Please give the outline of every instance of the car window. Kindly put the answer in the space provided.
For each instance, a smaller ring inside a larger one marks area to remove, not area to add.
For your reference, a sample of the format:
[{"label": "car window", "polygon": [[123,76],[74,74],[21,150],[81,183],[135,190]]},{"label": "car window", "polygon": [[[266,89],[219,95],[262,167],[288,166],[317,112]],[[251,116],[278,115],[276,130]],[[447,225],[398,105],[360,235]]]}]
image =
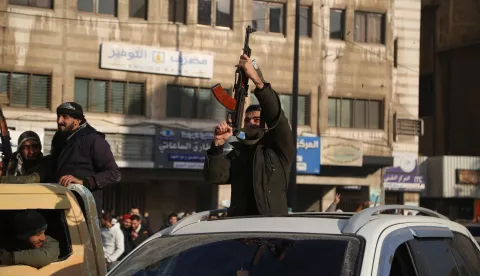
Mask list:
[{"label": "car window", "polygon": [[451,249],[446,239],[430,238],[424,239],[415,239],[407,242],[411,252],[419,276],[443,276],[460,275]]},{"label": "car window", "polygon": [[396,250],[393,259],[389,276],[411,276],[416,275],[414,266],[409,249],[406,243],[402,243]]},{"label": "car window", "polygon": [[459,267],[462,272],[467,271],[461,275],[480,275],[480,252],[478,249],[469,238],[459,233],[454,233],[454,238],[451,245],[454,250],[454,255]]},{"label": "car window", "polygon": [[[248,271],[248,276],[263,275],[294,275],[298,276],[307,275],[355,275],[355,265],[360,252],[360,240],[355,238],[320,238],[306,238],[296,239],[291,237],[262,237],[249,235],[241,238],[236,233],[234,238],[220,238],[223,234],[218,234],[216,239],[198,236],[191,240],[187,237],[177,237],[158,238],[159,242],[151,242],[144,245],[116,268],[111,275],[152,275],[185,276],[194,275],[198,276],[235,275],[242,270]],[[163,248],[165,255],[160,252]]]},{"label": "car window", "polygon": [[[47,227],[45,234],[59,242],[60,255],[57,261],[61,261],[66,259],[72,254],[72,246],[67,222],[64,210],[50,209],[34,209],[41,214],[47,223]],[[17,246],[18,242],[15,238],[16,234],[11,227],[14,216],[19,212],[24,210],[1,210],[0,213],[0,231],[0,249],[14,250]]]}]

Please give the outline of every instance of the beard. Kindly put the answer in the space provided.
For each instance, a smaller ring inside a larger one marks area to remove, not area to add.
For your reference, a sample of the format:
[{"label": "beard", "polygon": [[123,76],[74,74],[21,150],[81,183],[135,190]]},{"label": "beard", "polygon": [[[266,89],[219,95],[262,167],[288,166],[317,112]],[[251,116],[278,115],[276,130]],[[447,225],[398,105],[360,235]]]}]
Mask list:
[{"label": "beard", "polygon": [[58,129],[61,133],[62,132],[66,134],[70,134],[73,133],[74,129],[74,125],[73,124],[67,125],[63,124],[59,125],[61,124],[58,125]]}]

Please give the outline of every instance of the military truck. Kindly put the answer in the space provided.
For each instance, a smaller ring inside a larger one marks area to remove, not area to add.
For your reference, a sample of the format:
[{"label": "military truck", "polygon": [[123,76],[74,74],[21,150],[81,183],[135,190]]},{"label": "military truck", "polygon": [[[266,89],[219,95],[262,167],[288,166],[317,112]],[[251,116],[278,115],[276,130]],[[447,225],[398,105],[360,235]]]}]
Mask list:
[{"label": "military truck", "polygon": [[40,269],[29,266],[20,265],[8,266],[0,266],[0,275],[4,276],[35,275],[53,275],[57,276],[88,275],[95,275],[102,276],[107,274],[105,259],[101,239],[101,232],[93,195],[84,186],[75,184],[64,187],[57,184],[0,184],[0,237],[6,238],[12,234],[7,223],[13,212],[20,210],[34,209],[41,213],[49,224],[46,233],[60,243],[60,255],[58,260]]}]

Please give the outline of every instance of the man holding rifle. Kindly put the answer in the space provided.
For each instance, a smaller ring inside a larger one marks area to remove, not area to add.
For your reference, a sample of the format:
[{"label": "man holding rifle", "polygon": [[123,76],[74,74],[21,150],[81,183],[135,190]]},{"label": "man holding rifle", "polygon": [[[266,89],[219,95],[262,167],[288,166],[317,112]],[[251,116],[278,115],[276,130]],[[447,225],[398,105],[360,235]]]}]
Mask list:
[{"label": "man holding rifle", "polygon": [[260,77],[248,54],[243,54],[236,67],[243,69],[244,75],[254,83],[256,88],[253,92],[260,104],[248,106],[245,114],[243,131],[247,139],[232,143],[233,149],[227,155],[223,155],[223,146],[232,135],[234,130],[226,121],[221,122],[215,129],[213,142],[207,153],[204,166],[204,176],[207,181],[213,184],[231,184],[231,203],[227,216],[271,215],[288,214],[286,195],[291,164],[294,160],[294,143],[290,126],[286,117],[281,107],[279,97],[272,87]]}]

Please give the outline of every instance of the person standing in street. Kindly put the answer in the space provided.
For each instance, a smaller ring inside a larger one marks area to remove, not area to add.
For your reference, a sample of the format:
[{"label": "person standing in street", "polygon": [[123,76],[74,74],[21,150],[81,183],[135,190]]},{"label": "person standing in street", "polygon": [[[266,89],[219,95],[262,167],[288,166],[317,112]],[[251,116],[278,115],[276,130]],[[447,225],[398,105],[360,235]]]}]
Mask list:
[{"label": "person standing in street", "polygon": [[[215,127],[214,139],[205,159],[203,174],[206,181],[213,184],[231,184],[231,204],[228,210],[228,216],[275,215],[288,214],[286,193],[288,185],[290,168],[294,158],[294,144],[291,128],[281,106],[279,97],[270,84],[265,82],[247,55],[242,55],[237,66],[243,69],[246,75],[257,86],[253,92],[260,104],[249,106],[246,110],[243,127],[246,139],[231,143],[233,148],[227,155],[223,155],[223,147],[233,134],[232,128],[225,120]],[[268,131],[263,133],[265,127],[269,127]]]},{"label": "person standing in street", "polygon": [[101,216],[102,212],[103,196],[103,190],[106,186],[118,183],[121,179],[121,174],[112,152],[109,144],[105,139],[105,135],[92,127],[86,120],[84,116],[82,107],[78,103],[72,102],[66,102],[57,107],[57,120],[58,130],[55,134],[52,140],[51,152],[53,164],[53,182],[57,182],[64,187],[70,184],[81,184],[90,190],[94,196],[97,210],[97,215]]}]

